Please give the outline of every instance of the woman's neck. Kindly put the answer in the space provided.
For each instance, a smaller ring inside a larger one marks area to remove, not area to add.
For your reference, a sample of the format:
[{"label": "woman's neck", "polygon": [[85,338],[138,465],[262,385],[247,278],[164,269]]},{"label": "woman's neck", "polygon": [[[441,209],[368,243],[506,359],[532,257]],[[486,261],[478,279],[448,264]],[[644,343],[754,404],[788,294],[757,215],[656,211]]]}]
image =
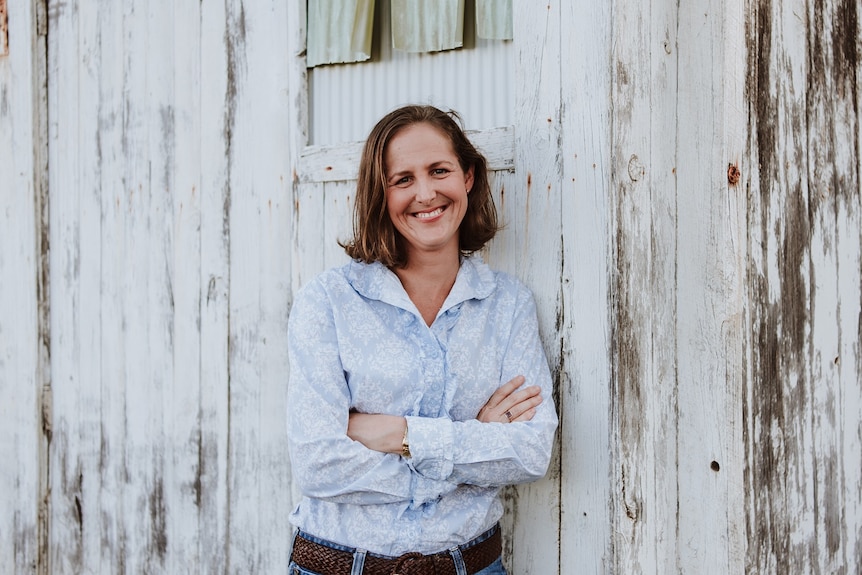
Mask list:
[{"label": "woman's neck", "polygon": [[406,292],[421,314],[427,325],[431,325],[454,284],[460,265],[460,255],[453,258],[437,258],[431,259],[411,258],[406,266],[394,270]]}]

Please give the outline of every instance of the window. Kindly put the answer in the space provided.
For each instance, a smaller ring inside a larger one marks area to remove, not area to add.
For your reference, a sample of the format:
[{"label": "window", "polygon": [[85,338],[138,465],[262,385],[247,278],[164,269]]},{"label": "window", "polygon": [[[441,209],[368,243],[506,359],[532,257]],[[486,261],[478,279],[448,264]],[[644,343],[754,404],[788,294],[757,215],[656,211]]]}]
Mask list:
[{"label": "window", "polygon": [[[408,103],[432,104],[442,108],[452,108],[463,114],[467,129],[476,130],[511,125],[514,93],[513,78],[514,50],[512,41],[489,40],[477,37],[478,13],[482,1],[468,0],[464,3],[462,49],[415,53],[392,49],[391,2],[400,0],[376,0],[374,4],[373,33],[369,59],[357,64],[337,64],[320,66],[309,69],[309,144],[332,144],[363,140],[376,120],[395,107]],[[509,8],[508,27],[511,32],[511,2],[503,1]],[[311,23],[311,4],[316,0],[309,0],[309,27]],[[346,3],[357,7],[363,0]],[[485,0],[499,4],[501,0]]]}]

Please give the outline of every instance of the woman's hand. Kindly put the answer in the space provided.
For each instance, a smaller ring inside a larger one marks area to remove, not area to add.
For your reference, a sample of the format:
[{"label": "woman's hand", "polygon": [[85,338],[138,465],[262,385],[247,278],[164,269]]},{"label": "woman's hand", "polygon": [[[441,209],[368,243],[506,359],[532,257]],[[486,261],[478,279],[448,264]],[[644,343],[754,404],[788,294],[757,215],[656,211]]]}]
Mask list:
[{"label": "woman's hand", "polygon": [[529,386],[521,390],[517,389],[524,384],[525,378],[520,374],[496,390],[479,412],[476,419],[483,422],[509,423],[519,421],[530,421],[534,416],[538,405],[542,403],[540,386]]},{"label": "woman's hand", "polygon": [[402,441],[407,424],[405,417],[381,414],[367,414],[356,412],[350,412],[347,433],[348,437],[363,444],[367,448],[379,452],[400,454],[402,450]]}]

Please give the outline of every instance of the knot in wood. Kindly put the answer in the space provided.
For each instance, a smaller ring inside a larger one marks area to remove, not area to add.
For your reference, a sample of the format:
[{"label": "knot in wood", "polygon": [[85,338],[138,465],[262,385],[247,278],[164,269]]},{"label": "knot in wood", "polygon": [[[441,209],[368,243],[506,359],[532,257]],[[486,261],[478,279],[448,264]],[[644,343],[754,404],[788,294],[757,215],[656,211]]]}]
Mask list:
[{"label": "knot in wood", "polygon": [[639,181],[645,173],[645,168],[639,159],[638,156],[633,154],[630,159],[628,165],[628,175],[632,181]]}]

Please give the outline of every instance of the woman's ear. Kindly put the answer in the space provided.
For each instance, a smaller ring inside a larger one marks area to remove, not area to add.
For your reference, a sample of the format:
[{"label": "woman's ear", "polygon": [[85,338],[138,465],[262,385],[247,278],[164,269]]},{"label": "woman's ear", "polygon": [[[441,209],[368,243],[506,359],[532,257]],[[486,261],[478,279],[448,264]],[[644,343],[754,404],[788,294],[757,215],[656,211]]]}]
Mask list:
[{"label": "woman's ear", "polygon": [[465,175],[465,179],[466,193],[469,194],[472,189],[474,181],[474,167],[471,166],[468,170]]}]

